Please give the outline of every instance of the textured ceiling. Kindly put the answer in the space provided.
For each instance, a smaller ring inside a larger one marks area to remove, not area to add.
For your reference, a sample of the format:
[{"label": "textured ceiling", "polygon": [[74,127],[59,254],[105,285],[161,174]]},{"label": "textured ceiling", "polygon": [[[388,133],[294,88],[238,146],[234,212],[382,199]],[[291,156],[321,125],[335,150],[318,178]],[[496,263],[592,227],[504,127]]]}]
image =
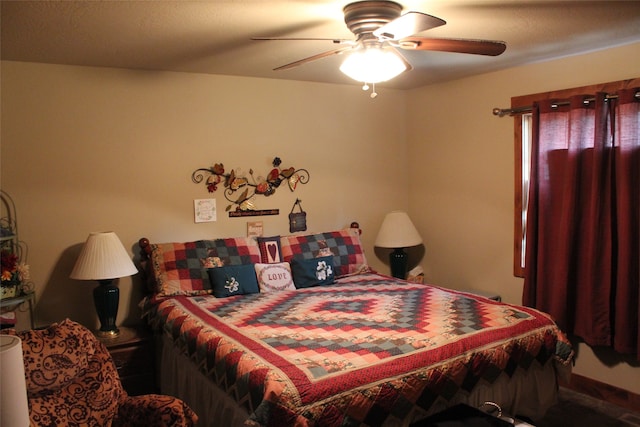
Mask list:
[{"label": "textured ceiling", "polygon": [[[309,37],[353,39],[343,22],[342,9],[349,1],[300,0],[274,1],[257,0],[191,1],[3,1],[1,5],[1,56],[6,60],[203,73],[354,84],[338,70],[343,57],[335,55],[288,70],[272,71],[274,67],[336,48],[330,41],[251,41],[252,36]],[[446,80],[640,41],[640,1],[457,0],[401,1],[405,11],[421,11],[448,21],[444,26],[423,32],[421,36],[501,40],[507,43],[507,51],[498,57],[424,51],[402,51],[413,66],[412,70],[381,86],[407,89]]]}]

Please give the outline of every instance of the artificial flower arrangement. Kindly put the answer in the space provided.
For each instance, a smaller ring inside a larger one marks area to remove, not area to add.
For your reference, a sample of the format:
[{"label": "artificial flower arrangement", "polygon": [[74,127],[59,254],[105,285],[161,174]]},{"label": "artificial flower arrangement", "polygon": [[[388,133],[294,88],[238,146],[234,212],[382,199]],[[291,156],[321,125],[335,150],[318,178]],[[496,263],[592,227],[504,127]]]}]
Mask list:
[{"label": "artificial flower arrangement", "polygon": [[2,298],[7,298],[19,295],[23,292],[23,284],[30,279],[29,269],[28,265],[20,261],[18,256],[13,252],[4,248],[1,252],[1,292]]}]

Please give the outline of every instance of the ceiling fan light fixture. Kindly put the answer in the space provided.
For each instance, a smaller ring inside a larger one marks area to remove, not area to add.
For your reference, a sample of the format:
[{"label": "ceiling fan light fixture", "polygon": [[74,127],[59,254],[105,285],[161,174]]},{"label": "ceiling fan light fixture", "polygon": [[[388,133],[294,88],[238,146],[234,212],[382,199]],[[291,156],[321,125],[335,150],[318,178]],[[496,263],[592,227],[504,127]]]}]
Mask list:
[{"label": "ceiling fan light fixture", "polygon": [[340,71],[349,77],[357,81],[365,83],[377,83],[389,80],[399,75],[407,69],[406,63],[392,50],[385,50],[378,48],[365,48],[365,49],[354,52],[347,57],[340,67]]}]

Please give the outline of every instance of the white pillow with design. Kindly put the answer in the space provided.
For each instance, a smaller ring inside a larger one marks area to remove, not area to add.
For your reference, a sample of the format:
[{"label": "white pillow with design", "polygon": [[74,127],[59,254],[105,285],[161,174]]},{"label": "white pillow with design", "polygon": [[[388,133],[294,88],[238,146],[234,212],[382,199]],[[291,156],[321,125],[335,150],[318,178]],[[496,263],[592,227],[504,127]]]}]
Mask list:
[{"label": "white pillow with design", "polygon": [[290,266],[288,262],[287,262],[269,264],[259,263],[255,264],[255,270],[261,294],[262,292],[274,292],[288,290],[296,290],[293,280]]}]

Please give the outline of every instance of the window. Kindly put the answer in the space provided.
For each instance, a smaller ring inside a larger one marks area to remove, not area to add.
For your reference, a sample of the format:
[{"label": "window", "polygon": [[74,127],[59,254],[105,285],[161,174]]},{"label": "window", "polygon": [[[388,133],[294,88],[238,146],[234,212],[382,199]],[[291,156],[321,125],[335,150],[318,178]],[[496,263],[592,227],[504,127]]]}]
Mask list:
[{"label": "window", "polygon": [[532,122],[532,116],[529,111],[534,102],[547,99],[566,99],[574,95],[601,92],[613,92],[626,87],[636,87],[639,79],[633,79],[551,92],[528,95],[511,98],[512,115],[514,119],[514,152],[515,156],[514,179],[514,246],[513,267],[514,277],[524,277],[526,234],[526,212],[528,200],[529,174]]},{"label": "window", "polygon": [[529,112],[521,116],[520,156],[519,165],[520,169],[519,178],[520,193],[516,205],[516,212],[519,212],[519,216],[516,216],[518,221],[516,225],[518,233],[517,237],[519,248],[515,253],[518,258],[514,263],[514,275],[520,277],[524,277],[526,238],[527,212],[529,193],[530,166],[531,146],[532,116]]}]

